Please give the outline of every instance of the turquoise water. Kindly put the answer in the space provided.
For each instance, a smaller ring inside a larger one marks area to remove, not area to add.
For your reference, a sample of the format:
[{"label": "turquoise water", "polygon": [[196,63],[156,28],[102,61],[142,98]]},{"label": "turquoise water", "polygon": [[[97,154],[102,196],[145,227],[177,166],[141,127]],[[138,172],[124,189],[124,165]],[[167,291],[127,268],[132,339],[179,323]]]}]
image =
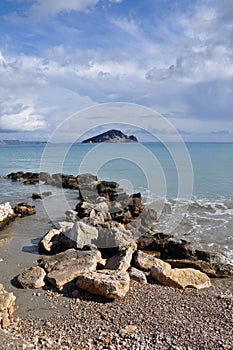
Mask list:
[{"label": "turquoise water", "polygon": [[[129,192],[135,192],[140,191],[143,195],[145,202],[157,204],[161,222],[155,227],[165,232],[171,232],[180,237],[185,237],[191,240],[199,247],[211,247],[211,250],[221,251],[229,261],[233,261],[233,144],[189,143],[185,145],[165,145],[154,143],[146,144],[99,144],[95,145],[81,144],[68,145],[64,144],[51,144],[46,147],[42,145],[28,146],[0,146],[0,175],[3,176],[11,172],[20,170],[33,172],[46,171],[53,173],[61,172],[76,175],[80,173],[89,172],[97,174],[99,179],[114,180],[119,182]],[[29,198],[31,194],[36,188],[0,179],[1,202],[6,200],[15,201],[19,199]],[[58,206],[53,196],[54,206],[53,217]],[[74,196],[68,190],[65,196]],[[176,220],[182,212],[182,219]],[[58,216],[62,216],[62,207]],[[57,190],[51,189],[58,196]]]}]

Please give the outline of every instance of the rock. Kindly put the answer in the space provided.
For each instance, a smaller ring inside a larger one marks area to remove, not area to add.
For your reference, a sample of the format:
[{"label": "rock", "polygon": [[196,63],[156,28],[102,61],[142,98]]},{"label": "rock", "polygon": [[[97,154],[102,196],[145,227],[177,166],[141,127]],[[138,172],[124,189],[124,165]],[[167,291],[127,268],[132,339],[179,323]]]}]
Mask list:
[{"label": "rock", "polygon": [[66,220],[70,222],[74,222],[77,221],[77,211],[73,210],[68,210],[65,212],[66,218]]},{"label": "rock", "polygon": [[32,195],[32,199],[37,200],[37,199],[41,200],[53,194],[51,193],[53,192],[47,191],[49,192],[44,192],[41,194],[34,192]]},{"label": "rock", "polygon": [[91,213],[94,210],[95,213],[99,213],[97,212],[104,214],[104,213],[108,213],[109,209],[107,202],[100,198],[98,203],[92,203],[84,201],[81,201],[77,204],[76,209],[78,217],[81,219],[85,217],[89,217]]},{"label": "rock", "polygon": [[14,211],[9,202],[5,202],[5,203],[0,204],[0,229],[4,227],[6,225],[12,220],[16,217],[16,215]]},{"label": "rock", "polygon": [[19,171],[19,172],[7,174],[7,178],[12,179],[12,180],[21,182],[27,185],[28,184],[32,184],[34,185],[39,184],[40,179],[39,177],[39,173],[26,172],[26,173]]},{"label": "rock", "polygon": [[133,267],[130,267],[128,270],[129,275],[131,280],[133,280],[143,284],[146,284],[147,282],[146,276],[145,276],[144,272]]},{"label": "rock", "polygon": [[128,248],[128,249],[122,251],[108,259],[106,265],[105,264],[105,269],[114,270],[118,270],[127,271],[130,266],[132,258],[134,252],[132,248]]},{"label": "rock", "polygon": [[211,283],[209,277],[201,271],[190,268],[179,269],[177,268],[172,269],[168,263],[167,266],[163,267],[157,266],[152,267],[151,272],[151,276],[158,282],[163,285],[171,287],[179,288],[183,288],[190,287],[198,289],[207,288],[211,286]]},{"label": "rock", "polygon": [[19,283],[24,289],[29,288],[33,289],[42,288],[45,284],[44,279],[46,275],[46,273],[43,268],[39,267],[41,266],[36,266],[25,270],[19,275],[17,279]]},{"label": "rock", "polygon": [[73,222],[69,221],[59,221],[56,225],[58,230],[64,233],[66,233],[73,228],[74,224]]},{"label": "rock", "polygon": [[125,230],[123,226],[119,226],[117,227],[102,229],[99,228],[99,232],[98,239],[96,243],[96,244],[102,253],[103,252],[105,256],[109,257],[118,252],[121,251],[131,248],[132,248],[134,252],[137,248],[137,245],[134,238],[129,230]]},{"label": "rock", "polygon": [[103,269],[105,270],[101,270],[84,274],[77,279],[76,286],[80,289],[85,290],[93,294],[98,294],[104,296],[109,299],[112,299],[124,297],[129,290],[130,284],[130,280],[128,272],[117,270],[109,270]]},{"label": "rock", "polygon": [[16,299],[13,293],[5,291],[5,290],[2,284],[0,284],[0,326],[3,328],[5,328],[9,326],[11,321],[15,306],[15,299]]},{"label": "rock", "polygon": [[22,202],[24,203],[20,203],[14,207],[14,211],[17,216],[22,217],[30,215],[34,215],[36,213],[35,208],[35,206],[28,205],[26,202]]},{"label": "rock", "polygon": [[62,231],[62,229],[52,229],[46,233],[39,242],[38,247],[40,255],[41,254],[56,254],[71,248],[75,248],[76,245],[74,241],[70,240]]},{"label": "rock", "polygon": [[126,336],[124,335],[132,334],[137,330],[137,326],[135,325],[128,325],[124,328],[120,329],[120,331],[119,332],[121,336]]},{"label": "rock", "polygon": [[134,262],[135,266],[142,270],[147,271],[151,270],[152,267],[155,266],[163,268],[170,267],[171,267],[170,265],[162,260],[155,257],[151,255],[145,253],[141,251],[137,251],[135,254],[134,258]]},{"label": "rock", "polygon": [[210,277],[218,277],[217,272],[212,268],[208,262],[200,260],[173,260],[169,259],[171,260],[166,260],[172,267],[173,268],[193,268],[202,272],[206,274]]},{"label": "rock", "polygon": [[64,252],[51,256],[42,258],[42,263],[47,273],[47,278],[50,283],[55,286],[59,289],[62,289],[65,284],[72,281],[79,276],[85,273],[96,270],[97,264],[101,259],[101,255],[98,250],[84,251],[78,251],[74,249],[69,249]]},{"label": "rock", "polygon": [[98,238],[98,231],[96,228],[86,224],[80,221],[76,221],[78,222],[75,222],[72,228],[65,233],[66,236],[76,244],[75,248],[77,248],[81,249],[86,245],[94,243]]}]

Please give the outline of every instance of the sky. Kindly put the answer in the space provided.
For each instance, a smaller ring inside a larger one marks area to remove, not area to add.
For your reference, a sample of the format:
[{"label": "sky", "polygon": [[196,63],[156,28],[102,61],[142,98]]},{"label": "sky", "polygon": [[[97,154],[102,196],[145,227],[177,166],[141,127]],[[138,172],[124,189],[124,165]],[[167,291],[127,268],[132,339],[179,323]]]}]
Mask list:
[{"label": "sky", "polygon": [[[47,140],[60,124],[75,113],[89,107],[116,102],[138,104],[161,114],[173,125],[185,141],[233,142],[233,1],[228,0],[63,0],[0,0],[0,139]],[[86,133],[91,126],[84,118],[80,118],[80,133]],[[153,117],[144,119],[143,127],[147,130],[153,129]],[[68,140],[72,125],[66,131],[63,141]],[[98,125],[101,130],[101,123],[108,123],[108,115]]]}]

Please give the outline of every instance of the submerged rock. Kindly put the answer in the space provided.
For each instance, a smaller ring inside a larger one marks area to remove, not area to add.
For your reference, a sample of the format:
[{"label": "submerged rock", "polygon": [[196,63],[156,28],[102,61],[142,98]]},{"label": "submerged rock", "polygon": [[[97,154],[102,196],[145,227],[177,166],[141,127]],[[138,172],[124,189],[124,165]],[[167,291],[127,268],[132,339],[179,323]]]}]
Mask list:
[{"label": "submerged rock", "polygon": [[48,191],[49,192],[44,192],[40,194],[40,193],[33,192],[32,195],[32,199],[37,200],[37,199],[41,200],[47,197],[52,195],[52,192]]}]

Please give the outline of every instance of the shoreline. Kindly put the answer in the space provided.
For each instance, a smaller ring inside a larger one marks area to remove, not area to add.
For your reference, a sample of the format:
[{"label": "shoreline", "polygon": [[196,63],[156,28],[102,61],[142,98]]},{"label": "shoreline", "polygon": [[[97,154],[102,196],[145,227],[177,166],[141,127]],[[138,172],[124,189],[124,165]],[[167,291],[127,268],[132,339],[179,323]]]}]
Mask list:
[{"label": "shoreline", "polygon": [[87,349],[152,349],[193,349],[217,349],[221,348],[232,350],[233,345],[232,338],[233,320],[232,316],[233,304],[233,278],[212,280],[214,285],[207,290],[179,289],[162,286],[153,281],[144,286],[132,281],[129,293],[123,299],[107,302],[103,298],[80,291],[76,297],[65,296],[46,288],[33,290],[16,288],[13,279],[26,268],[36,265],[39,258],[37,243],[39,239],[51,228],[42,202],[38,201],[36,205],[39,213],[35,216],[23,218],[13,222],[1,232],[12,233],[10,240],[0,241],[1,257],[4,261],[0,262],[1,281],[8,292],[12,291],[16,297],[16,304],[18,308],[14,313],[14,320],[19,320],[8,329],[0,332],[0,343],[3,349],[45,349],[49,348],[58,350]]}]

